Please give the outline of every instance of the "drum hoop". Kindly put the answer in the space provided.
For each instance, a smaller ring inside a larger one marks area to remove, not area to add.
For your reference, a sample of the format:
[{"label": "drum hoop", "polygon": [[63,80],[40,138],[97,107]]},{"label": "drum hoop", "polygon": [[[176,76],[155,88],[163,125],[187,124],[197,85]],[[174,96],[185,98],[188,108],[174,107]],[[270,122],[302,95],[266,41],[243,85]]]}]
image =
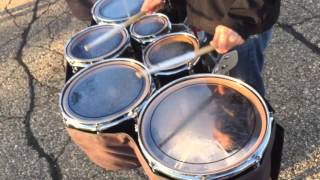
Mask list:
[{"label": "drum hoop", "polygon": [[[98,126],[103,126],[107,127],[106,124],[115,123],[115,121],[123,121],[137,116],[136,111],[140,109],[140,106],[142,106],[147,98],[151,95],[152,91],[152,85],[153,87],[152,79],[150,74],[145,74],[146,82],[143,93],[139,99],[133,104],[125,110],[120,113],[113,115],[107,116],[108,118],[103,117],[101,118],[89,118],[83,119],[82,117],[78,116],[69,109],[65,97],[74,83],[78,78],[86,73],[90,73],[92,71],[86,72],[89,70],[106,63],[119,63],[127,65],[132,65],[129,67],[134,67],[134,65],[139,67],[147,72],[146,67],[141,63],[133,59],[125,58],[115,58],[111,59],[104,60],[93,65],[85,68],[81,70],[75,75],[68,80],[62,89],[59,98],[59,106],[62,112],[62,114],[65,120],[65,124],[81,128],[82,129],[90,131],[98,131],[100,127]],[[92,119],[88,122],[87,119]]]},{"label": "drum hoop", "polygon": [[[228,178],[232,177],[242,172],[251,167],[258,166],[261,160],[266,149],[271,136],[271,129],[273,121],[273,115],[269,110],[267,105],[262,97],[254,88],[242,81],[238,79],[229,76],[214,74],[198,74],[196,75],[191,75],[171,82],[160,89],[149,98],[142,109],[139,115],[137,123],[137,127],[138,140],[141,150],[148,162],[151,168],[155,171],[163,173],[171,177],[179,179],[207,179]],[[242,162],[238,162],[235,167],[230,168],[214,174],[190,174],[180,171],[171,168],[164,165],[159,162],[150,154],[145,146],[143,141],[141,132],[142,124],[142,120],[145,113],[149,106],[155,98],[165,91],[169,88],[180,82],[197,78],[210,78],[210,77],[222,79],[235,82],[239,84],[245,88],[253,93],[259,101],[265,112],[266,124],[265,132],[263,137],[259,137],[261,139],[259,144],[255,143],[256,148],[255,148],[254,152],[249,155],[246,160]]]},{"label": "drum hoop", "polygon": [[[123,22],[124,22],[130,18],[128,17],[127,17],[115,19],[106,18],[100,15],[99,10],[100,6],[102,6],[105,0],[97,0],[99,1],[95,2],[91,10],[91,13],[94,20],[96,22],[99,24],[119,24]],[[135,15],[130,15],[133,16]]]},{"label": "drum hoop", "polygon": [[85,33],[90,32],[93,30],[99,29],[105,27],[119,26],[120,25],[112,24],[107,24],[103,25],[96,25],[88,27],[80,31],[75,34],[69,39],[65,45],[64,50],[65,58],[71,65],[76,64],[73,66],[82,67],[87,67],[88,64],[91,64],[103,60],[101,59],[110,58],[114,58],[125,51],[129,45],[130,44],[130,40],[128,31],[124,28],[123,27],[121,33],[123,37],[123,38],[118,47],[104,55],[94,58],[87,59],[79,58],[75,57],[71,52],[71,46],[72,42],[76,40],[78,38],[82,37]]},{"label": "drum hoop", "polygon": [[[166,29],[166,32],[170,32],[172,27],[171,23],[168,17],[165,15],[161,13],[155,13],[151,15],[147,15],[140,18],[140,20],[130,26],[130,31],[132,38],[141,43],[149,39],[153,39],[165,32],[164,32]],[[140,35],[135,32],[137,31],[134,31],[134,28],[136,24],[137,23],[141,20],[146,19],[151,17],[160,17],[165,22],[163,27],[155,33],[148,35]]]},{"label": "drum hoop", "polygon": [[[201,47],[200,46],[198,39],[193,35],[189,33],[185,32],[175,32],[177,33],[172,33],[165,35],[162,36],[158,38],[153,42],[146,46],[145,50],[144,48],[142,59],[144,63],[149,68],[153,66],[149,59],[149,55],[152,48],[158,44],[158,43],[163,41],[167,39],[173,38],[178,36],[182,36],[186,37],[193,42],[193,45],[196,51],[197,50]],[[194,66],[199,61],[200,57],[190,60],[187,64],[180,65],[164,71],[158,72],[157,71],[156,75],[170,75],[175,74],[184,70],[187,68],[188,69],[191,67],[189,66]],[[178,69],[183,69],[181,70],[176,70]]]}]

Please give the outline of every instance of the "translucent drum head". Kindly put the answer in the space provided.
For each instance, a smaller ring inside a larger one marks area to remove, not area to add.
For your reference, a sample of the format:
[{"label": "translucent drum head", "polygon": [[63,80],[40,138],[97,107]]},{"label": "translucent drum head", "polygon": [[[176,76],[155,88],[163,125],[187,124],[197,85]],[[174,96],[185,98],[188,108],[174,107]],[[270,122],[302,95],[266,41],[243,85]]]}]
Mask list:
[{"label": "translucent drum head", "polygon": [[[117,25],[98,25],[87,28],[73,36],[66,45],[65,50],[65,54],[66,58],[71,65],[77,63],[77,66],[81,66],[85,67],[85,65],[101,60],[105,58],[113,58],[120,54],[126,49],[129,43],[129,35],[126,29],[121,28]],[[117,28],[120,31],[110,38],[88,50],[84,50],[84,46],[87,45],[100,37],[106,33],[112,31]]]},{"label": "translucent drum head", "polygon": [[[173,58],[184,55],[189,52],[193,52],[198,49],[199,49],[199,43],[197,39],[192,35],[187,33],[174,33],[166,35],[165,35],[155,41],[147,46],[145,52],[143,56],[143,60],[145,64],[149,67],[151,67],[160,63],[165,62]],[[179,65],[173,66],[169,69],[167,70],[171,70],[187,64],[182,64],[184,65]],[[191,63],[195,63],[196,59],[191,59],[187,62]]]},{"label": "translucent drum head", "polygon": [[150,90],[150,78],[145,69],[141,64],[133,60],[125,59],[119,60],[107,60],[93,65],[86,69],[81,71],[71,79],[67,83],[62,91],[61,95],[60,104],[64,115],[71,125],[84,124],[89,125],[93,125],[113,122],[125,116],[139,106],[149,94]]},{"label": "translucent drum head", "polygon": [[249,167],[247,160],[256,156],[259,151],[265,151],[263,145],[267,139],[270,128],[267,109],[261,98],[252,88],[241,82],[224,76],[208,75],[194,75],[176,81],[166,86],[153,96],[140,115],[139,124],[139,130],[140,144],[148,160],[154,164],[156,169],[170,176],[183,179],[187,176],[212,176],[220,177],[224,176],[238,168]]},{"label": "translucent drum head", "polygon": [[165,32],[168,32],[171,27],[168,17],[167,17],[164,15],[159,13],[157,14],[147,15],[141,18],[140,20],[133,24],[132,25],[130,29],[131,34],[135,39],[150,38],[155,37]]},{"label": "translucent drum head", "polygon": [[92,9],[93,18],[94,18],[97,23],[121,23],[125,21],[130,17],[137,14],[140,10],[144,1],[145,0],[100,0],[95,3],[95,4]]}]

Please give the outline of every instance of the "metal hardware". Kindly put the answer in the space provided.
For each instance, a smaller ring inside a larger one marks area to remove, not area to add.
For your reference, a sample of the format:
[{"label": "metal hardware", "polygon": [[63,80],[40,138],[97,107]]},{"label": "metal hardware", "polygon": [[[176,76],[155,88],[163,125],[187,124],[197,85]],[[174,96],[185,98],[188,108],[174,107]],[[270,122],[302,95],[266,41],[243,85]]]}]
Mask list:
[{"label": "metal hardware", "polygon": [[237,65],[238,61],[238,52],[235,50],[233,50],[221,56],[220,60],[218,62],[215,66],[212,73],[216,74],[220,74],[224,75],[228,74],[231,69],[232,69]]}]

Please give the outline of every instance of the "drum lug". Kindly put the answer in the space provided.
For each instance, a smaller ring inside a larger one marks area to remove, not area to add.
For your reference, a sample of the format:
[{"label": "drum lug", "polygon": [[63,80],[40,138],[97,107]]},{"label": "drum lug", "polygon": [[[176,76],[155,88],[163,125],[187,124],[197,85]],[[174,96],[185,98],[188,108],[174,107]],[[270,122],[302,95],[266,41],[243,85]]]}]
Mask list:
[{"label": "drum lug", "polygon": [[139,108],[137,108],[133,110],[128,113],[128,117],[133,118],[137,117],[138,113],[139,109],[138,111]]},{"label": "drum lug", "polygon": [[66,127],[67,128],[73,127],[67,122],[69,121],[65,120],[64,120],[64,123]]},{"label": "drum lug", "polygon": [[138,134],[138,127],[137,120],[134,126],[135,133],[136,131]]},{"label": "drum lug", "polygon": [[269,115],[271,123],[273,123],[274,119],[274,113],[273,112],[269,112]]},{"label": "drum lug", "polygon": [[260,164],[262,157],[258,155],[254,155],[256,156],[253,156],[254,166],[254,168],[258,168],[260,165]]},{"label": "drum lug", "polygon": [[101,126],[98,124],[95,125],[96,132],[98,135],[101,134]]},{"label": "drum lug", "polygon": [[78,70],[78,68],[74,66],[72,69],[72,73],[74,73],[75,74]]},{"label": "drum lug", "polygon": [[149,162],[149,166],[150,166],[153,172],[158,172],[159,170],[159,169],[156,164],[155,164],[151,162]]}]

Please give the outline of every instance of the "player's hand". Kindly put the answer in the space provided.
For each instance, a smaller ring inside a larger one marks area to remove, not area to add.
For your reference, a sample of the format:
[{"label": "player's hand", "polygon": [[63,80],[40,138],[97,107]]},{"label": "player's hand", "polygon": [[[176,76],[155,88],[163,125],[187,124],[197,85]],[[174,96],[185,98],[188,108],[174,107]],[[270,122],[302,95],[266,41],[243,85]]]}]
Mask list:
[{"label": "player's hand", "polygon": [[221,54],[227,53],[229,51],[233,48],[244,43],[245,42],[244,40],[238,33],[231,29],[227,27],[222,25],[218,25],[215,29],[214,37],[210,44],[215,47],[217,52]]},{"label": "player's hand", "polygon": [[232,151],[233,147],[234,149],[233,144],[234,146],[231,136],[226,133],[223,133],[221,130],[222,127],[221,126],[220,122],[215,121],[215,126],[214,126],[212,131],[213,133],[213,137],[220,145],[220,147],[227,151]]},{"label": "player's hand", "polygon": [[159,11],[161,9],[165,6],[165,2],[167,1],[164,0],[145,0],[142,6],[141,11],[143,12],[150,13],[148,14]]}]

